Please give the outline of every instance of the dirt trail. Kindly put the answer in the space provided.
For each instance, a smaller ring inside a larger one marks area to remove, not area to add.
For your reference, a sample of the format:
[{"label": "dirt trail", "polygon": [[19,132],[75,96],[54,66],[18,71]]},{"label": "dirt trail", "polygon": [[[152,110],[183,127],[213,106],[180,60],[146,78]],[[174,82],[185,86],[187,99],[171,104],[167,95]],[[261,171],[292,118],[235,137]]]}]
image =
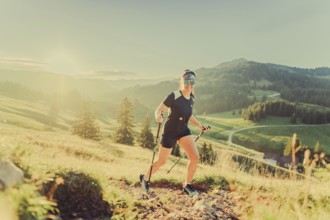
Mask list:
[{"label": "dirt trail", "polygon": [[140,188],[140,183],[131,184],[124,180],[111,180],[111,184],[128,193],[133,197],[134,203],[133,214],[135,215],[135,219],[222,219],[233,220],[240,219],[240,214],[236,210],[240,209],[237,205],[242,199],[242,197],[228,190],[213,190],[207,191],[204,186],[200,185],[196,187],[200,193],[198,196],[190,197],[182,192],[181,187],[177,184],[165,182],[166,183],[151,183],[152,192],[146,193]]}]

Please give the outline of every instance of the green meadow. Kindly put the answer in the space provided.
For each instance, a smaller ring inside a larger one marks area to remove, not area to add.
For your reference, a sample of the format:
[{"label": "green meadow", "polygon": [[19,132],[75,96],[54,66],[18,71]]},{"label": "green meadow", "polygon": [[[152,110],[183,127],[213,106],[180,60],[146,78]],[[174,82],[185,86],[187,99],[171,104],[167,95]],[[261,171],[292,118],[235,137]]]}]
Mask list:
[{"label": "green meadow", "polygon": [[[285,117],[279,117],[269,116],[257,123],[243,119],[237,114],[238,110],[235,110],[236,114],[234,116],[233,111],[208,115],[200,117],[204,122],[212,126],[216,129],[218,134],[213,135],[216,137],[220,133],[224,134],[221,136],[224,140],[228,140],[228,130],[233,131],[238,130],[238,131],[233,134],[233,143],[252,149],[265,152],[269,152],[269,151],[281,154],[288,141],[294,133],[296,133],[301,143],[304,147],[314,148],[317,142],[319,142],[324,151],[329,154],[330,152],[330,138],[328,134],[330,133],[330,125],[327,124],[323,125],[307,125],[299,123],[295,124],[289,124],[290,119]],[[208,135],[212,138],[212,130]]]}]

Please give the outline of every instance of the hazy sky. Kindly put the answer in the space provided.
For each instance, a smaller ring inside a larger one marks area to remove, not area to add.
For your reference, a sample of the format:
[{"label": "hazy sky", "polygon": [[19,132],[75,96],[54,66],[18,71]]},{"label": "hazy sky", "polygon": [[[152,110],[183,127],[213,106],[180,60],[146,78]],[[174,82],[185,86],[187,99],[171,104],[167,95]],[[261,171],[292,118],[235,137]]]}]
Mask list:
[{"label": "hazy sky", "polygon": [[70,74],[121,71],[128,73],[178,74],[185,68],[196,69],[203,67],[212,67],[224,62],[239,58],[243,58],[264,63],[268,62],[292,66],[312,68],[322,66],[330,66],[330,1],[294,0],[185,0],[120,0],[116,1],[94,0],[0,0],[0,65],[16,65],[37,66],[46,69]]}]

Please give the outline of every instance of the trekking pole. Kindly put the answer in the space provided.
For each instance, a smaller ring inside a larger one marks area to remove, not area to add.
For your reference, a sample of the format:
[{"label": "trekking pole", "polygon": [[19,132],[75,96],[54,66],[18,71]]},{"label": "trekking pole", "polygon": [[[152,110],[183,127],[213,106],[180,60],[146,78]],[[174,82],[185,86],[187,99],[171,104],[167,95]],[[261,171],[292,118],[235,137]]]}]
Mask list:
[{"label": "trekking pole", "polygon": [[[170,172],[178,162],[182,159],[185,154],[184,152],[181,156],[174,164],[168,171],[167,173],[171,173]],[[204,130],[202,130],[195,140],[196,143],[198,139],[204,134],[206,129]],[[209,129],[212,127],[208,126],[206,127]]]},{"label": "trekking pole", "polygon": [[[158,128],[156,138],[156,144],[153,150],[153,154],[151,166],[150,170],[149,179],[148,181],[150,182],[152,171],[154,159],[156,150],[158,144],[159,136],[161,125],[161,123],[158,123]],[[163,116],[163,112],[161,112],[162,117]]]}]

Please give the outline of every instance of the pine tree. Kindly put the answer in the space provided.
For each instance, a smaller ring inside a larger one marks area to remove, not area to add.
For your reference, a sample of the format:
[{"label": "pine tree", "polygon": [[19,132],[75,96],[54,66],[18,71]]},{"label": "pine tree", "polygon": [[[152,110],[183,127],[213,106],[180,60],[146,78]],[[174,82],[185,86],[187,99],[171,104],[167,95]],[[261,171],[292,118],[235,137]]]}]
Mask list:
[{"label": "pine tree", "polygon": [[116,142],[129,145],[133,145],[134,143],[134,131],[133,133],[134,122],[133,107],[127,97],[125,97],[122,103],[118,112],[118,115],[117,120],[120,125],[116,132],[114,137]]},{"label": "pine tree", "polygon": [[209,153],[210,157],[208,163],[209,165],[213,166],[216,162],[218,158],[218,156],[217,152],[213,150],[212,145],[213,144],[209,144]]},{"label": "pine tree", "polygon": [[200,159],[201,163],[205,164],[206,162],[207,164],[208,156],[207,144],[204,142],[202,148],[200,150]]},{"label": "pine tree", "polygon": [[150,122],[149,118],[147,116],[144,121],[142,130],[138,139],[138,141],[142,147],[153,149],[153,148],[155,145],[154,141],[154,137],[151,131]]},{"label": "pine tree", "polygon": [[216,162],[218,158],[217,152],[213,150],[212,145],[213,144],[209,144],[209,147],[204,141],[202,148],[200,150],[200,159],[201,163],[213,166]]},{"label": "pine tree", "polygon": [[72,134],[77,135],[86,139],[100,140],[101,138],[100,130],[99,126],[96,122],[95,120],[96,120],[91,108],[90,104],[87,102],[85,102],[82,107],[81,111],[77,116],[76,122],[73,126],[73,129]]}]

